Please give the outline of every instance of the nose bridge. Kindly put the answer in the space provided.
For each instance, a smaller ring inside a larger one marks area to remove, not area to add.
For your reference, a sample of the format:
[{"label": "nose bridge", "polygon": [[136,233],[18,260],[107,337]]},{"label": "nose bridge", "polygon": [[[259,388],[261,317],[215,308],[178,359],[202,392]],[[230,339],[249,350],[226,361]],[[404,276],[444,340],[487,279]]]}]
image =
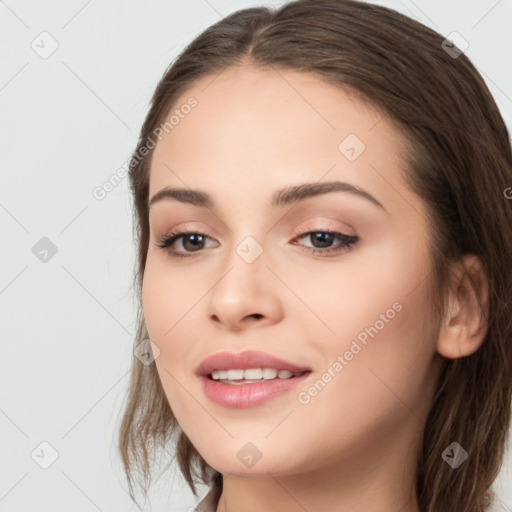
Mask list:
[{"label": "nose bridge", "polygon": [[262,260],[265,260],[264,255],[264,247],[266,236],[266,227],[262,219],[254,215],[251,216],[251,208],[247,208],[244,212],[242,203],[237,210],[236,229],[232,230],[229,236],[229,255],[224,255],[226,259],[225,265],[229,268],[243,264],[248,266],[247,271],[252,272],[261,266]]},{"label": "nose bridge", "polygon": [[260,318],[265,317],[266,321],[280,314],[281,309],[280,302],[275,289],[267,280],[272,276],[266,267],[267,260],[263,246],[253,235],[242,234],[240,241],[236,242],[235,238],[222,265],[222,271],[209,296],[208,307],[208,317],[216,319],[227,326],[235,327],[246,317]]},{"label": "nose bridge", "polygon": [[234,288],[237,294],[241,293],[245,289],[246,293],[241,296],[246,296],[250,293],[252,293],[264,283],[265,266],[266,258],[264,252],[263,245],[252,235],[241,236],[240,242],[235,240],[230,248],[225,260],[222,265],[223,270],[221,279],[216,288],[227,288],[226,292],[229,293],[229,289]]}]

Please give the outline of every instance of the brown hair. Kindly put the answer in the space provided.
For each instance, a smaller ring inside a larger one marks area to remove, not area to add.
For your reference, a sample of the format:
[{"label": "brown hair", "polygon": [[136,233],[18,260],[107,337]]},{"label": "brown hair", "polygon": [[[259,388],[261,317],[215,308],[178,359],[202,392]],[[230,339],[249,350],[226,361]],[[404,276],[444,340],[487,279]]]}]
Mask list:
[{"label": "brown hair", "polygon": [[[432,303],[438,315],[443,313],[450,274],[450,264],[465,254],[476,254],[482,261],[488,282],[489,298],[488,331],[483,344],[475,353],[459,359],[444,359],[424,434],[422,450],[418,455],[416,489],[421,511],[486,511],[493,499],[489,489],[500,469],[509,426],[512,386],[512,203],[508,202],[504,191],[512,185],[512,160],[509,134],[493,98],[479,73],[463,53],[458,57],[443,44],[445,37],[394,10],[354,0],[297,0],[277,9],[249,8],[235,12],[205,30],[183,50],[159,81],[130,163],[130,182],[134,200],[134,231],[138,244],[138,266],[134,280],[140,299],[149,237],[148,212],[149,174],[152,150],[143,159],[139,156],[180,95],[200,79],[218,74],[229,67],[245,65],[313,73],[323,80],[353,92],[388,115],[408,141],[408,185],[427,204],[432,232]],[[222,490],[222,475],[208,465],[177,424],[165,395],[154,363],[146,367],[134,356],[128,393],[119,434],[119,448],[133,500],[134,470],[141,471],[139,483],[147,495],[151,469],[150,457],[155,448],[174,442],[180,470],[196,496],[198,483],[212,484],[218,500]],[[440,455],[455,440],[470,454],[468,458],[455,472]],[[140,304],[136,343],[149,341]]]}]

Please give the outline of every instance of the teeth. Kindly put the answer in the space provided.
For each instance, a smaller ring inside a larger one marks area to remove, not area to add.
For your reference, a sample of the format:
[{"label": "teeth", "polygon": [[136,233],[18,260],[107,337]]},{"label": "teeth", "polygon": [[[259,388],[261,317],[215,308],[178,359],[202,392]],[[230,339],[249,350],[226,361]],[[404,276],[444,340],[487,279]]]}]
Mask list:
[{"label": "teeth", "polygon": [[243,378],[246,379],[252,379],[259,380],[264,378],[263,371],[261,368],[255,368],[253,369],[247,369],[242,371],[243,373]]},{"label": "teeth", "polygon": [[249,369],[244,369],[214,370],[211,377],[215,380],[271,380],[276,378],[287,379],[301,374],[302,372],[293,373],[293,372],[286,370],[279,370],[272,368],[253,368]]},{"label": "teeth", "polygon": [[262,371],[262,378],[267,379],[274,379],[276,378],[278,374],[278,370],[271,368],[264,368]]},{"label": "teeth", "polygon": [[242,369],[235,369],[231,370],[227,370],[227,379],[230,380],[239,380],[244,378],[244,370]]}]

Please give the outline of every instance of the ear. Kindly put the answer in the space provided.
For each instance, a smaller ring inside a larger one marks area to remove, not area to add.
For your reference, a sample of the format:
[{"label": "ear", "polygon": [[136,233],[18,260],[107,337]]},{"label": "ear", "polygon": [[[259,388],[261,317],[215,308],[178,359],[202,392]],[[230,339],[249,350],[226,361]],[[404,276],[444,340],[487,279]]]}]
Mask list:
[{"label": "ear", "polygon": [[454,265],[448,300],[444,318],[441,324],[437,347],[437,351],[446,358],[454,359],[467,356],[477,351],[483,342],[488,330],[487,322],[489,315],[488,281],[481,260],[475,255],[466,255]]}]

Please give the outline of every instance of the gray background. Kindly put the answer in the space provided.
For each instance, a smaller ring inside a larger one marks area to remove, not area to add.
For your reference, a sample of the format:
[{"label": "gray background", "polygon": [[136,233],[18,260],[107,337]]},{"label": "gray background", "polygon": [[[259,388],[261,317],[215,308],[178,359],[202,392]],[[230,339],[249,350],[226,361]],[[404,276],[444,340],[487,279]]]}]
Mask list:
[{"label": "gray background", "polygon": [[[44,1],[0,1],[0,92],[1,120],[0,227],[1,231],[0,272],[1,347],[0,370],[0,511],[136,511],[129,500],[116,450],[114,435],[127,385],[135,318],[132,275],[135,258],[131,220],[131,203],[127,177],[100,201],[92,192],[125,164],[134,146],[156,82],[177,53],[202,30],[234,10],[262,4],[256,1],[208,0],[177,1],[51,0]],[[378,2],[403,12],[446,35],[458,31],[469,43],[467,53],[485,78],[510,129],[512,122],[512,0],[444,1],[405,0]],[[167,471],[151,492],[151,505],[144,510],[188,510],[196,501],[180,475]],[[502,507],[512,510],[511,458],[509,451],[496,487]],[[263,5],[282,5],[283,1],[267,2]],[[48,56],[53,44],[59,47]]]}]

